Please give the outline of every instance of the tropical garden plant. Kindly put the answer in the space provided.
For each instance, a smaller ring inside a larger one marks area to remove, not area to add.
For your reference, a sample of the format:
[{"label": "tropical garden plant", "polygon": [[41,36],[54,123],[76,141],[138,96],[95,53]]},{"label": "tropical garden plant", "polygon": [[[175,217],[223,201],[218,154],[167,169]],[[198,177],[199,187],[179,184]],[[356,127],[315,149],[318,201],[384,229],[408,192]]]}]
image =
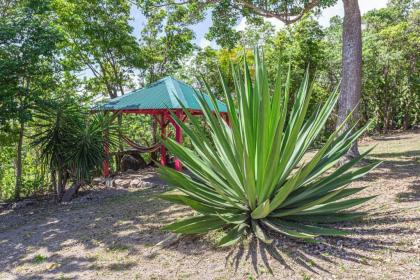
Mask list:
[{"label": "tropical garden plant", "polygon": [[47,102],[38,106],[35,113],[37,121],[35,125],[37,131],[32,137],[32,144],[38,151],[43,162],[50,170],[51,182],[54,189],[55,189],[58,201],[68,201],[75,195],[81,186],[88,183],[92,178],[100,169],[102,163],[105,158],[104,144],[115,145],[117,137],[117,129],[112,123],[113,117],[102,113],[92,114],[85,110],[72,98],[67,98],[63,100]]},{"label": "tropical garden plant", "polygon": [[[198,214],[165,226],[165,230],[183,234],[203,233],[218,229],[226,230],[218,245],[227,246],[236,243],[243,237],[252,233],[265,243],[272,243],[268,233],[272,231],[313,242],[318,235],[335,236],[349,233],[329,226],[328,224],[350,220],[362,216],[363,212],[351,212],[343,211],[367,201],[373,197],[347,198],[364,188],[347,188],[348,184],[364,175],[377,166],[377,162],[360,167],[354,166],[369,154],[370,150],[334,169],[333,168],[360,135],[366,130],[367,125],[357,130],[357,124],[352,124],[348,130],[337,129],[320,149],[308,160],[304,156],[319,133],[333,110],[338,98],[338,90],[331,94],[323,105],[319,106],[311,115],[306,116],[311,95],[310,79],[307,72],[291,103],[289,91],[290,71],[284,79],[279,72],[272,91],[269,83],[263,59],[256,48],[252,77],[246,60],[242,71],[233,65],[236,100],[221,77],[228,110],[229,124],[222,117],[216,105],[215,94],[208,90],[214,108],[208,105],[201,93],[196,94],[211,132],[211,140],[201,134],[199,121],[184,109],[191,122],[191,126],[186,125],[174,116],[177,122],[191,139],[193,150],[185,147],[170,139],[165,140],[166,147],[183,162],[190,172],[184,173],[162,166],[159,171],[164,178],[176,188],[160,195],[163,199],[191,207]],[[289,113],[288,104],[293,103]]]}]

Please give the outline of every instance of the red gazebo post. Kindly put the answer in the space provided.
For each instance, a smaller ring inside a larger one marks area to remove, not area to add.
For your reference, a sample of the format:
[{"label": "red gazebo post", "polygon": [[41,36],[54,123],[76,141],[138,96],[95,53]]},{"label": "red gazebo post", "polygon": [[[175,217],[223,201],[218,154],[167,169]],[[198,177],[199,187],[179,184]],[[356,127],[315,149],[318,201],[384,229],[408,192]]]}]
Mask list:
[{"label": "red gazebo post", "polygon": [[[161,137],[162,141],[165,140],[166,136],[166,127],[167,111],[164,111],[161,115],[161,120],[160,124],[161,128]],[[161,159],[160,161],[162,166],[165,166],[166,164],[166,149],[163,143],[162,142],[161,149]]]},{"label": "red gazebo post", "polygon": [[102,173],[104,177],[109,177],[110,173],[109,162],[109,146],[108,135],[108,131],[107,129],[104,133],[104,139],[105,137],[104,146],[104,158],[102,166]]},{"label": "red gazebo post", "polygon": [[[182,142],[182,130],[180,126],[175,122],[174,121],[175,131],[176,135],[175,136],[176,140],[180,145]],[[177,171],[181,171],[182,170],[182,166],[181,162],[177,157],[175,160],[175,168]],[[178,110],[176,113],[177,118],[182,121],[182,114],[183,114],[181,110]]]}]

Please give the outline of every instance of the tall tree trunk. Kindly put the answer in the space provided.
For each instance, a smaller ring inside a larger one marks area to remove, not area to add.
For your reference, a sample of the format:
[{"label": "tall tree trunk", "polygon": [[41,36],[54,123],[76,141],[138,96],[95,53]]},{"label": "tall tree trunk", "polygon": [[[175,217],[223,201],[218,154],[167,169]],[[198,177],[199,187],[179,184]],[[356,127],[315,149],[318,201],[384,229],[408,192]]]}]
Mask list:
[{"label": "tall tree trunk", "polygon": [[81,182],[76,182],[66,191],[65,192],[62,198],[61,202],[68,202],[72,200],[72,199],[77,193],[81,186],[82,186],[86,183],[83,181],[79,181]]},{"label": "tall tree trunk", "polygon": [[19,136],[17,150],[17,155],[15,169],[16,167],[16,180],[14,198],[16,200],[20,198],[22,183],[22,149],[23,145],[24,129],[24,122],[22,119],[20,122]]},{"label": "tall tree trunk", "polygon": [[[361,15],[357,0],[343,0],[344,10],[343,33],[342,60],[342,81],[341,85],[338,109],[338,118],[337,125],[341,124],[349,113],[357,106],[361,98],[362,68],[362,50],[361,27]],[[359,155],[357,143],[355,143],[347,154],[347,158],[353,158]],[[359,110],[356,108],[353,115],[352,120],[354,123],[359,117]],[[349,122],[345,129],[352,123]]]}]

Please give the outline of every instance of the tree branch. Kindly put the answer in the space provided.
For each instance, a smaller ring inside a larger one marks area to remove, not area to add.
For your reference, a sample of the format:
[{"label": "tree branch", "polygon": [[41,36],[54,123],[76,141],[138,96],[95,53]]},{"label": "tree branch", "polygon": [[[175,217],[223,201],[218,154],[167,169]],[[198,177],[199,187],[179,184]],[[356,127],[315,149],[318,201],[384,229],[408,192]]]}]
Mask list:
[{"label": "tree branch", "polygon": [[[249,8],[250,9],[252,13],[265,17],[270,17],[278,19],[286,24],[290,24],[295,22],[302,18],[304,15],[320,3],[320,0],[313,0],[310,2],[305,6],[303,8],[299,14],[293,15],[289,14],[287,11],[284,13],[277,12],[262,8],[248,1],[238,0],[234,2],[236,2],[243,7]],[[291,19],[290,16],[294,16]]]}]

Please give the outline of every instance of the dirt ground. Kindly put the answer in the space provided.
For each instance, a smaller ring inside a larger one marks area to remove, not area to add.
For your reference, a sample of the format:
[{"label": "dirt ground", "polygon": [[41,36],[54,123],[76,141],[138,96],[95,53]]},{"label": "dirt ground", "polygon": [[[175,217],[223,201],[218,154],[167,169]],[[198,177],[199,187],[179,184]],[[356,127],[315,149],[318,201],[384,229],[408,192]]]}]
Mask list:
[{"label": "dirt ground", "polygon": [[[165,186],[142,185],[144,187],[103,189],[99,188],[67,205],[50,205],[43,203],[15,210],[0,210],[0,279],[221,279],[420,279],[420,132],[414,133],[395,134],[362,141],[361,150],[378,143],[371,157],[385,161],[378,169],[353,185],[368,186],[361,195],[379,195],[362,207],[371,214],[362,220],[341,225],[342,228],[350,229],[353,233],[345,238],[324,238],[320,244],[304,244],[279,236],[274,246],[266,247],[251,239],[235,249],[219,249],[214,245],[215,235],[186,237],[166,248],[157,249],[155,245],[169,235],[159,228],[177,217],[189,214],[188,210],[157,199],[153,196],[164,190]],[[144,180],[155,180],[149,169],[150,177]]]}]

